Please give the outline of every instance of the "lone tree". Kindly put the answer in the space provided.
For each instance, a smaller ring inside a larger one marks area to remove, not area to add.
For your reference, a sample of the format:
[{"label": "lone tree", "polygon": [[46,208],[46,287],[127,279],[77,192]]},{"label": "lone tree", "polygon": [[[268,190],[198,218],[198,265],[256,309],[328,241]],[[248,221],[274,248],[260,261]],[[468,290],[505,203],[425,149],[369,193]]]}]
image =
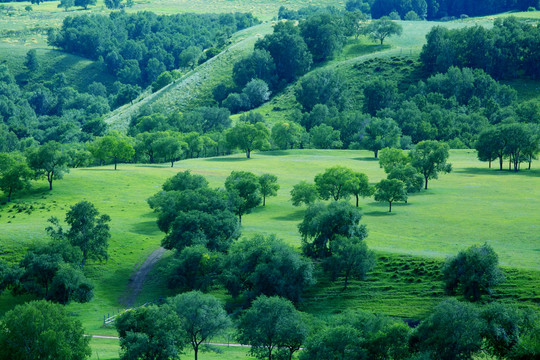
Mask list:
[{"label": "lone tree", "polygon": [[395,179],[382,179],[376,186],[376,191],[374,197],[375,200],[381,202],[389,202],[389,213],[392,209],[392,203],[398,201],[407,201],[407,193],[403,181]]},{"label": "lone tree", "polygon": [[91,338],[83,336],[84,332],[81,322],[69,315],[63,306],[43,301],[33,301],[21,305],[17,305],[14,309],[6,313],[0,322],[0,360],[9,360],[48,359],[63,360],[88,359],[92,354],[89,344]]},{"label": "lone tree", "polygon": [[58,219],[53,217],[49,220],[54,226],[46,229],[52,237],[56,239],[67,239],[72,246],[79,247],[82,253],[82,258],[80,266],[84,267],[87,259],[104,260],[108,259],[107,247],[110,236],[108,223],[111,218],[107,215],[100,215],[92,203],[85,201],[81,201],[71,207],[70,211],[67,212],[65,221],[70,226],[69,230],[65,232],[59,225]]},{"label": "lone tree", "polygon": [[49,190],[52,190],[52,184],[54,180],[63,178],[64,173],[69,171],[67,165],[69,158],[63,151],[60,144],[54,141],[51,141],[29,151],[27,158],[29,166],[34,170],[36,177],[46,177],[49,184]]},{"label": "lone tree", "polygon": [[33,174],[23,157],[15,153],[0,153],[0,188],[7,196],[8,203],[9,201],[10,203],[13,192],[27,188],[30,186],[29,180]]},{"label": "lone tree", "polygon": [[290,193],[291,195],[291,199],[293,206],[299,206],[303,203],[308,206],[316,201],[318,197],[317,188],[314,184],[309,183],[302,181],[294,186]]},{"label": "lone tree", "polygon": [[369,185],[369,181],[367,175],[363,173],[358,172],[354,172],[353,177],[349,185],[349,192],[356,197],[356,207],[359,207],[359,197],[367,197],[372,196],[375,190],[372,186]]},{"label": "lone tree", "polygon": [[240,319],[238,334],[238,340],[243,343],[252,345],[250,353],[258,359],[266,359],[271,360],[275,358],[274,350],[279,351],[286,350],[286,356],[281,358],[292,359],[293,354],[300,349],[307,335],[307,326],[303,323],[300,312],[296,310],[291,302],[285,299],[278,297],[267,297],[263,295],[256,299],[250,308],[244,312]]},{"label": "lone tree", "polygon": [[399,24],[393,21],[387,16],[380,17],[380,19],[372,21],[367,30],[369,34],[375,41],[380,41],[381,47],[385,39],[390,36],[395,35],[401,35],[403,31],[403,27]]},{"label": "lone tree", "polygon": [[90,149],[94,157],[101,160],[105,160],[109,159],[113,161],[114,165],[114,170],[117,170],[117,166],[118,162],[131,160],[131,159],[135,153],[133,146],[131,143],[130,139],[122,135],[116,131],[112,131],[111,134],[97,139]]},{"label": "lone tree", "polygon": [[194,352],[194,359],[197,360],[200,345],[215,336],[220,334],[232,325],[221,303],[214,296],[196,291],[181,294],[167,301],[180,320],[180,328],[186,343],[190,343]]},{"label": "lone tree", "polygon": [[362,140],[362,146],[366,149],[374,152],[374,157],[377,159],[379,150],[388,147],[395,147],[399,144],[401,133],[401,131],[397,123],[393,120],[389,118],[373,118],[369,125],[366,125],[364,137]]},{"label": "lone tree", "polygon": [[269,132],[265,125],[261,122],[254,124],[243,122],[239,122],[227,132],[226,137],[228,145],[233,149],[238,148],[245,152],[247,158],[250,158],[252,151],[265,149],[268,145]]},{"label": "lone tree", "polygon": [[490,288],[504,281],[504,276],[501,270],[498,266],[498,256],[488,244],[480,246],[472,246],[464,251],[459,252],[457,256],[448,259],[443,266],[443,275],[446,291],[451,294],[462,293],[467,300],[472,301],[479,301],[482,295],[491,293]]},{"label": "lone tree", "polygon": [[411,165],[414,167],[424,176],[425,182],[425,189],[428,190],[428,180],[433,179],[437,179],[439,173],[449,173],[452,169],[451,164],[446,162],[449,156],[449,146],[445,143],[440,143],[437,141],[428,140],[419,142],[414,149],[410,151]]},{"label": "lone tree", "polygon": [[233,171],[227,178],[225,182],[225,187],[229,194],[230,200],[235,213],[238,217],[241,224],[242,215],[250,212],[261,203],[260,184],[257,176],[251,172],[241,171]]},{"label": "lone tree", "polygon": [[325,200],[332,198],[336,201],[340,200],[340,198],[347,198],[350,194],[351,182],[355,180],[355,175],[351,169],[341,166],[337,166],[324,170],[326,172],[316,175],[314,181],[321,199]]},{"label": "lone tree", "polygon": [[277,178],[275,175],[269,174],[264,174],[259,177],[260,191],[260,192],[263,197],[263,206],[265,206],[265,200],[267,196],[276,196],[278,191],[280,187],[277,183]]}]

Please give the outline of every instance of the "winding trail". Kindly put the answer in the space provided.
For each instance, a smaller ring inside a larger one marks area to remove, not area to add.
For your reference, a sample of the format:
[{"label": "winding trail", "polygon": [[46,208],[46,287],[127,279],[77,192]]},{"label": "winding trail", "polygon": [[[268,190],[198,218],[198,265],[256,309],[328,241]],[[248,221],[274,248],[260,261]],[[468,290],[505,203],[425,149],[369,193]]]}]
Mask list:
[{"label": "winding trail", "polygon": [[161,247],[151,253],[146,259],[143,263],[131,277],[129,283],[127,293],[123,301],[126,306],[130,307],[134,306],[136,301],[137,297],[141,291],[145,280],[149,273],[157,262],[158,262],[166,251],[167,250]]}]

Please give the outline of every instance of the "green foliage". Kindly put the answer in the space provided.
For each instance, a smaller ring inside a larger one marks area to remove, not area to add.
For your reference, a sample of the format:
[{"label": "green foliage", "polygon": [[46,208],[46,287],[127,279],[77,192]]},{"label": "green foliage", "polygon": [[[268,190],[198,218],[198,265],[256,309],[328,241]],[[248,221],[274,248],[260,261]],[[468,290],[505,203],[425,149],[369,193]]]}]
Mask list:
[{"label": "green foliage", "polygon": [[391,106],[395,100],[397,93],[397,87],[396,83],[390,80],[384,80],[381,78],[376,78],[376,79],[368,83],[364,87],[364,96],[365,98],[363,108],[365,112],[375,116],[378,110]]},{"label": "green foliage", "polygon": [[374,195],[374,200],[382,202],[389,202],[389,212],[391,212],[393,202],[402,201],[407,201],[407,191],[404,182],[400,180],[396,179],[382,179],[376,186],[376,191]]},{"label": "green foliage", "polygon": [[22,305],[19,305],[5,314],[0,323],[0,359],[7,360],[48,359],[68,360],[85,359],[91,357],[91,350],[89,346],[90,338],[83,336],[84,331],[80,322],[69,315],[62,306],[44,301],[33,301]]},{"label": "green foliage", "polygon": [[278,183],[277,182],[277,178],[275,175],[269,174],[264,174],[259,177],[260,188],[260,192],[263,197],[263,206],[265,206],[265,200],[267,196],[276,196],[278,191],[280,187]]},{"label": "green foliage", "polygon": [[131,139],[123,135],[116,131],[112,131],[109,135],[94,140],[90,149],[94,157],[102,161],[111,159],[114,164],[114,168],[116,171],[118,162],[126,161],[130,161],[134,155],[135,151],[131,142]]},{"label": "green foliage", "polygon": [[193,45],[188,47],[181,52],[178,57],[178,62],[181,67],[192,69],[197,65],[200,58],[202,54],[202,48]]},{"label": "green foliage", "polygon": [[394,167],[388,174],[388,179],[396,179],[402,181],[404,184],[407,195],[408,194],[419,192],[423,186],[424,180],[422,175],[418,174],[417,169],[408,164],[406,165],[399,165]]},{"label": "green foliage", "polygon": [[341,148],[343,144],[340,138],[340,130],[335,130],[330,126],[323,124],[312,127],[309,133],[311,144],[314,148],[321,149],[337,149]]},{"label": "green foliage", "polygon": [[315,202],[318,198],[317,187],[313,184],[308,183],[302,180],[299,184],[294,185],[290,193],[291,195],[291,199],[293,206],[300,206],[302,203],[309,206]]},{"label": "green foliage", "polygon": [[59,9],[61,7],[65,9],[65,11],[68,11],[68,9],[74,6],[75,6],[75,0],[61,0],[59,4],[58,5]]},{"label": "green foliage", "polygon": [[216,336],[221,334],[231,326],[231,322],[226,313],[221,302],[211,295],[205,294],[195,291],[178,295],[167,302],[180,320],[180,331],[183,335],[185,343],[190,343],[193,349],[195,360],[197,360],[198,352],[201,344]]},{"label": "green foliage", "polygon": [[49,190],[52,190],[52,186],[53,180],[62,179],[65,172],[70,172],[66,166],[69,159],[62,149],[60,144],[54,141],[50,141],[38,147],[33,148],[29,150],[27,155],[28,163],[31,169],[34,170],[36,177],[46,177],[49,184]]},{"label": "green foliage", "polygon": [[345,87],[345,82],[342,76],[335,70],[325,69],[310,73],[306,76],[302,77],[295,88],[295,94],[296,100],[302,105],[304,112],[311,112],[316,104],[321,104],[330,107],[335,107],[340,110],[344,110],[348,101],[347,91]]},{"label": "green foliage", "polygon": [[340,200],[340,198],[347,198],[350,194],[351,181],[354,181],[354,174],[351,169],[341,166],[334,166],[334,167],[326,169],[324,173],[316,175],[314,180],[320,198],[324,200],[331,198],[336,201]]},{"label": "green foliage", "polygon": [[243,214],[249,213],[257,206],[261,203],[260,184],[256,175],[250,172],[244,171],[232,171],[225,181],[225,187],[229,195],[230,200],[235,213],[239,217],[239,221],[241,224],[241,219]]},{"label": "green foliage", "polygon": [[353,177],[348,185],[349,189],[347,190],[356,197],[356,207],[359,207],[359,197],[363,197],[363,198],[367,197],[372,196],[375,191],[375,188],[369,185],[369,181],[367,175],[363,173],[357,172],[353,172]]},{"label": "green foliage", "polygon": [[362,140],[362,144],[365,149],[373,151],[376,159],[380,150],[387,147],[391,148],[398,146],[401,133],[397,123],[393,120],[389,118],[373,118],[370,123],[366,127],[364,136]]},{"label": "green foliage", "polygon": [[308,332],[306,325],[302,321],[301,315],[294,307],[290,301],[277,297],[267,297],[263,295],[256,299],[250,308],[244,312],[240,319],[238,334],[238,339],[240,342],[250,344],[252,347],[250,351],[257,359],[269,359],[276,358],[274,351],[278,352],[280,348],[286,349],[287,354],[286,358],[291,359],[294,352],[298,351],[306,337]]},{"label": "green foliage", "polygon": [[165,305],[158,307],[154,305],[146,307],[140,307],[129,310],[122,314],[116,319],[115,324],[120,340],[120,359],[125,360],[149,359],[162,360],[167,360],[178,356],[182,351],[186,344],[181,328],[180,319],[169,305]]},{"label": "green foliage", "polygon": [[313,276],[313,265],[309,260],[305,259],[291,247],[273,235],[268,236],[256,235],[251,238],[240,241],[232,245],[231,250],[225,258],[222,275],[224,286],[233,297],[242,296],[244,301],[248,303],[258,296],[263,294],[269,296],[278,295],[297,303],[301,298],[303,290],[316,282]]},{"label": "green foliage", "polygon": [[253,79],[259,79],[264,81],[272,88],[276,83],[276,65],[275,65],[272,57],[268,51],[255,49],[251,54],[235,63],[233,69],[232,76],[235,83],[239,88],[243,88]]},{"label": "green foliage", "polygon": [[322,62],[333,56],[337,52],[341,50],[346,40],[344,33],[344,28],[341,20],[341,16],[335,16],[328,13],[322,13],[324,14],[314,15],[301,22],[299,26],[301,34],[308,48],[312,55],[314,62]]},{"label": "green foliage", "polygon": [[269,100],[271,93],[269,89],[268,84],[263,80],[257,79],[253,79],[248,82],[242,91],[242,93],[248,100],[250,109],[259,107],[264,103]]},{"label": "green foliage", "polygon": [[26,58],[24,64],[29,71],[32,72],[36,72],[39,68],[39,63],[37,57],[37,53],[35,49],[34,49],[27,51]]},{"label": "green foliage", "polygon": [[302,237],[302,248],[304,253],[309,256],[322,258],[330,256],[332,248],[331,243],[339,236],[343,236],[348,238],[355,237],[362,239],[367,238],[367,231],[365,225],[358,225],[361,218],[361,213],[357,208],[345,201],[336,201],[326,205],[319,202],[309,206],[305,213],[303,221],[297,226]]},{"label": "green foliage", "polygon": [[385,173],[389,173],[395,168],[400,166],[404,166],[408,164],[410,159],[407,156],[401,149],[391,148],[383,148],[379,154],[379,166],[384,169]]},{"label": "green foliage", "polygon": [[292,121],[282,121],[277,123],[272,127],[271,136],[272,142],[279,148],[283,150],[291,149],[300,144],[302,140],[302,137],[305,131],[300,125]]},{"label": "green foliage", "polygon": [[184,291],[195,290],[207,291],[212,285],[220,272],[221,258],[218,253],[210,251],[204,245],[196,245],[184,248],[169,265],[169,271],[167,283],[169,288],[184,290]]},{"label": "green foliage", "polygon": [[386,38],[395,35],[400,36],[403,31],[403,27],[399,24],[393,21],[388,17],[381,17],[380,19],[372,21],[367,30],[370,35],[374,40],[379,41],[381,46]]},{"label": "green foliage", "polygon": [[445,290],[451,294],[462,293],[467,300],[472,301],[477,301],[481,299],[482,294],[491,294],[491,288],[504,281],[504,276],[501,270],[498,266],[498,256],[487,243],[482,246],[473,246],[464,251],[459,252],[457,256],[449,258],[446,262],[442,270],[445,283]]},{"label": "green foliage", "polygon": [[2,190],[7,197],[7,201],[10,202],[13,193],[30,187],[29,179],[34,175],[28,166],[24,157],[16,153],[0,153],[0,190]]},{"label": "green foliage", "polygon": [[436,141],[422,141],[416,145],[416,146],[410,153],[411,165],[417,169],[417,171],[423,175],[425,180],[425,189],[428,190],[428,180],[438,178],[438,173],[449,173],[452,169],[451,164],[447,163],[446,162],[449,156],[449,146],[444,143],[440,143]]},{"label": "green foliage", "polygon": [[152,92],[156,92],[173,82],[173,78],[170,72],[168,71],[164,71],[166,72],[161,73],[157,78],[152,84]]},{"label": "green foliage", "polygon": [[66,304],[72,301],[83,303],[90,301],[94,295],[93,291],[94,285],[86,278],[81,270],[70,264],[64,264],[60,266],[51,282],[49,299],[62,304]]}]

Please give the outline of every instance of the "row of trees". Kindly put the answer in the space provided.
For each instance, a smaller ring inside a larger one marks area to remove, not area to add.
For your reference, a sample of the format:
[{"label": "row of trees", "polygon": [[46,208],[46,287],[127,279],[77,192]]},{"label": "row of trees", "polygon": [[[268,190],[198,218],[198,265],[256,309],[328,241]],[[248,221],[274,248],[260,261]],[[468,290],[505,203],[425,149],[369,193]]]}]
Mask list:
[{"label": "row of trees", "polygon": [[2,277],[0,284],[0,293],[6,289],[11,290],[13,294],[18,295],[29,293],[39,298],[43,298],[63,304],[73,301],[80,302],[89,302],[93,297],[93,283],[87,279],[83,271],[88,259],[102,261],[108,259],[109,224],[110,220],[109,215],[100,215],[96,208],[90,202],[82,201],[72,206],[66,214],[65,222],[70,227],[64,231],[58,219],[53,217],[48,220],[52,224],[46,230],[52,240],[29,250],[18,265],[11,266],[0,260],[0,273]]}]

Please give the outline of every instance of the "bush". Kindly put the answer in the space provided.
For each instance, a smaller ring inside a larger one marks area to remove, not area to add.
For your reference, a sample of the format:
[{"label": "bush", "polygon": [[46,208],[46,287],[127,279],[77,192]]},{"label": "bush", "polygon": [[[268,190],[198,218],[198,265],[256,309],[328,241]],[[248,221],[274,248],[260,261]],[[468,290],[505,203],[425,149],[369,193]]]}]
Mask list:
[{"label": "bush", "polygon": [[421,19],[414,11],[410,11],[404,16],[404,20],[409,21],[420,21]]}]

